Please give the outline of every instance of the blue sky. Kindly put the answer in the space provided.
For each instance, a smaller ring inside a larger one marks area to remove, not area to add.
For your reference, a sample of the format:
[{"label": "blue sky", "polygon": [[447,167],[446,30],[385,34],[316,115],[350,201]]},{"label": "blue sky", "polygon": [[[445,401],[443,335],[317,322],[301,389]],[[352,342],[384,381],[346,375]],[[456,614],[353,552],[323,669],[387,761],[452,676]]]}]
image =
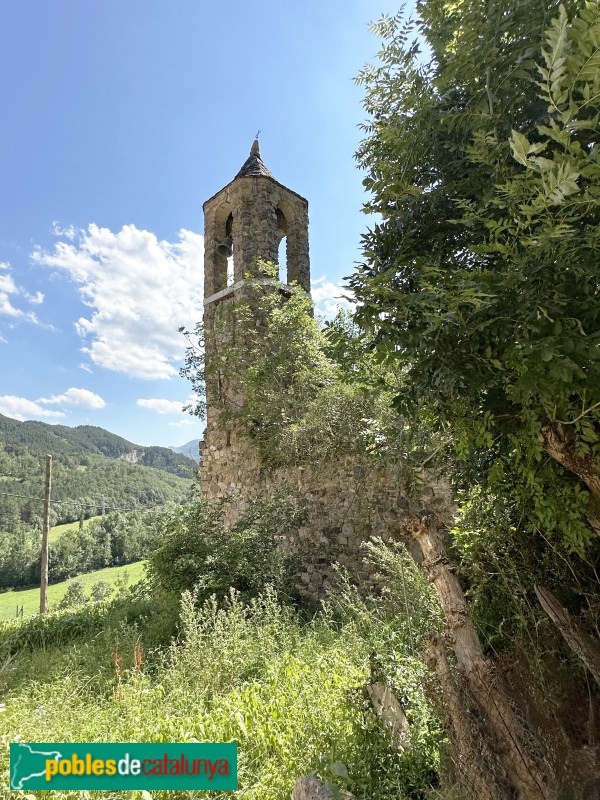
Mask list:
[{"label": "blue sky", "polygon": [[202,434],[203,423],[179,411],[190,394],[188,383],[177,375],[185,343],[176,328],[191,325],[202,316],[202,203],[232,179],[247,157],[255,132],[260,129],[261,157],[278,180],[309,199],[311,262],[315,298],[323,311],[329,308],[343,278],[360,258],[360,238],[370,221],[360,210],[365,198],[353,155],[360,140],[362,90],[352,80],[366,61],[374,61],[380,43],[368,31],[368,21],[398,10],[398,4],[380,0],[322,0],[209,3],[198,0],[6,0],[0,6],[0,67],[3,111],[0,129],[0,414],[69,425],[97,424],[142,445],[179,445]]}]

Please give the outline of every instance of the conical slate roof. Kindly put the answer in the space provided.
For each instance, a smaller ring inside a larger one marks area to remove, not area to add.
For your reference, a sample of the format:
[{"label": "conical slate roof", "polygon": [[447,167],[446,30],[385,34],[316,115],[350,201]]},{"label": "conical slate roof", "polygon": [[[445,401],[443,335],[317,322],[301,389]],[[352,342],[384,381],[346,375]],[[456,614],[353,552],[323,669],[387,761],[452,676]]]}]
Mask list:
[{"label": "conical slate roof", "polygon": [[275,178],[265,165],[260,156],[259,143],[257,138],[253,143],[249,156],[236,176],[236,179],[241,177],[250,176],[258,176],[260,175],[272,178]]}]

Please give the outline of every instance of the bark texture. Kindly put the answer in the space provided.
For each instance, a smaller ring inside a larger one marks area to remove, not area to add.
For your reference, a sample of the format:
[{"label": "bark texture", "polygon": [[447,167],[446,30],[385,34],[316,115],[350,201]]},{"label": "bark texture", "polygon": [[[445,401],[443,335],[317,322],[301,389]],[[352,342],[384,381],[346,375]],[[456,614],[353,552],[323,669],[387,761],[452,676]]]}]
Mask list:
[{"label": "bark texture", "polygon": [[578,477],[588,488],[593,498],[592,511],[588,516],[590,524],[596,533],[600,536],[600,477],[597,459],[593,454],[579,455],[575,448],[571,430],[562,424],[556,424],[543,427],[540,435],[546,452],[559,463]]},{"label": "bark texture", "polygon": [[464,704],[464,699],[458,689],[448,662],[444,645],[439,637],[432,637],[429,642],[429,652],[428,665],[436,673],[445,701],[445,713],[452,730],[455,754],[454,765],[461,778],[465,780],[478,800],[504,800],[506,794],[486,768],[482,757],[480,744],[476,737],[472,722]]},{"label": "bark texture", "polygon": [[600,686],[600,643],[588,634],[580,620],[569,613],[547,588],[535,586],[535,593],[542,606],[569,646],[584,663],[596,681]]},{"label": "bark texture", "polygon": [[432,517],[424,517],[413,521],[408,532],[420,545],[424,558],[423,565],[439,596],[446,619],[448,633],[456,659],[458,670],[463,676],[470,694],[482,713],[491,741],[497,742],[496,751],[519,800],[556,800],[557,794],[551,785],[548,771],[536,763],[527,744],[531,741],[531,732],[525,729],[508,700],[492,662],[484,656],[480,641],[469,613],[463,591],[458,580],[449,567],[441,532],[435,528]]}]

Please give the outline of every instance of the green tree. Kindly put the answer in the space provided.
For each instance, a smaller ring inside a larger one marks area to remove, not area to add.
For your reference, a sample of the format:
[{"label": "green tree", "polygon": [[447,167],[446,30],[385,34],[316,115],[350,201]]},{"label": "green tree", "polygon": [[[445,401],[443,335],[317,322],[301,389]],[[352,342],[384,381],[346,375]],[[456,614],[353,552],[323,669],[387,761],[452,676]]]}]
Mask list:
[{"label": "green tree", "polygon": [[74,578],[68,586],[64,596],[58,604],[58,608],[69,608],[85,604],[89,599],[86,594],[84,581],[80,578]]},{"label": "green tree", "polygon": [[[562,541],[568,549],[582,553],[600,531],[598,461],[600,421],[600,256],[600,214],[598,122],[600,113],[600,3],[590,2],[560,6],[547,0],[425,1],[419,4],[420,20],[403,25],[400,18],[385,18],[373,28],[384,40],[379,66],[366,67],[359,76],[370,118],[358,156],[372,198],[366,210],[380,213],[382,219],[364,238],[365,261],[350,280],[359,300],[358,322],[372,334],[372,347],[384,363],[401,364],[404,372],[395,403],[405,417],[430,421],[448,437],[447,460],[464,486],[478,483],[511,506],[511,522]],[[432,53],[431,63],[424,66],[414,39],[418,31]]]}]

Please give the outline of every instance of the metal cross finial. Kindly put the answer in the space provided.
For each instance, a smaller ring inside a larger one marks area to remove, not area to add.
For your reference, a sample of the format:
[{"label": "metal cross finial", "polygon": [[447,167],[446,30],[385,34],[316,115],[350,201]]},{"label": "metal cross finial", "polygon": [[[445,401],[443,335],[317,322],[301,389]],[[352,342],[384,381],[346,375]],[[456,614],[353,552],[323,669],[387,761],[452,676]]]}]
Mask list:
[{"label": "metal cross finial", "polygon": [[259,129],[256,134],[255,139],[258,139],[261,132],[261,129]]}]

